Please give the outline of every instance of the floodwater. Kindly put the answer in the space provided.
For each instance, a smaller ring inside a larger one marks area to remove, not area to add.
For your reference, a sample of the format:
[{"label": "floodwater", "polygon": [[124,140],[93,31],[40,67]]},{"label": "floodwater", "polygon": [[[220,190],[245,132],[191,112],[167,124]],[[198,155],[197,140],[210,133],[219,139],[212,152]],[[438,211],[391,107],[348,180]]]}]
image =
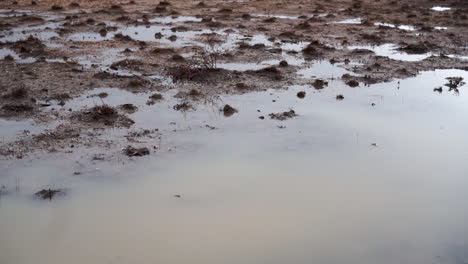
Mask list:
[{"label": "floodwater", "polygon": [[[329,87],[318,92],[309,86],[295,86],[283,91],[258,92],[214,98],[211,104],[195,105],[196,111],[180,112],[171,108],[177,102],[172,91],[162,93],[166,100],[151,106],[144,105],[149,94],[135,94],[115,89],[98,89],[71,101],[65,107],[77,109],[98,104],[102,100],[88,95],[103,92],[110,93],[104,102],[113,105],[133,102],[140,110],[130,116],[138,128],[159,129],[162,139],[143,139],[146,146],[160,146],[150,156],[130,159],[118,153],[102,162],[82,158],[83,151],[65,154],[49,154],[38,160],[0,161],[0,186],[4,184],[10,193],[0,197],[0,263],[311,263],[466,263],[468,259],[468,196],[467,192],[468,124],[464,121],[468,111],[468,94],[462,85],[458,96],[446,86],[440,94],[432,89],[444,85],[447,77],[468,77],[468,72],[459,70],[437,70],[423,73],[414,78],[357,88],[349,88],[340,80],[329,80]],[[32,199],[32,193],[43,188],[66,188],[68,195],[49,201]],[[299,116],[285,121],[270,120],[268,113],[286,111],[293,108]],[[218,111],[226,102],[240,111],[229,118]],[[115,128],[102,137],[121,137],[126,133]],[[297,98],[296,93],[303,90],[308,94],[304,99]],[[345,96],[343,101],[334,100],[337,93]]]},{"label": "floodwater", "polygon": [[[337,65],[324,61],[308,64],[301,58],[282,53],[290,65],[299,66],[297,76],[301,83],[311,83],[316,78],[328,80],[328,87],[318,91],[310,85],[291,86],[284,89],[199,99],[191,110],[183,112],[174,110],[173,106],[181,101],[173,90],[161,92],[165,99],[152,105],[146,104],[151,93],[134,93],[114,88],[94,89],[66,103],[63,109],[75,111],[104,103],[113,106],[132,103],[139,109],[128,116],[137,122],[131,129],[118,128],[105,130],[99,138],[119,142],[109,150],[93,146],[77,147],[70,152],[46,153],[17,160],[0,160],[0,263],[75,264],[162,263],[166,264],[263,263],[391,264],[398,263],[425,264],[468,264],[468,162],[468,122],[468,85],[463,83],[456,90],[445,86],[450,76],[468,78],[468,72],[454,69],[422,72],[416,77],[368,86],[349,87],[339,78],[344,74],[353,74]],[[168,26],[153,25],[148,28],[139,26],[122,28],[118,31],[140,40],[149,40],[170,46],[201,45],[198,39],[205,31],[172,32]],[[245,36],[238,32],[227,34],[216,31],[227,39],[222,48],[232,49],[242,40],[251,45],[262,43],[269,47],[278,46],[287,51],[300,51],[307,43],[282,43],[271,41],[264,35]],[[38,134],[50,128],[26,121],[2,120],[0,124],[2,143],[24,134]],[[110,64],[123,58],[122,49],[115,48],[73,58],[80,65],[108,70]],[[401,60],[423,60],[432,54],[410,55],[397,51],[398,46],[387,44],[380,46],[348,47],[372,50],[379,55]],[[40,26],[27,28],[27,33],[12,33],[1,40],[24,38],[35,32],[50,45],[56,33]],[[237,70],[249,70],[280,63],[278,59],[252,63],[222,63],[220,67]],[[33,193],[48,188],[66,189],[66,195],[49,201],[34,200]],[[58,40],[101,41],[114,37],[114,32],[103,37],[96,33],[80,32]],[[151,156],[130,158],[120,153],[128,144],[150,148]],[[153,135],[130,142],[125,138],[130,131],[157,130]],[[269,114],[292,110],[299,116],[283,121],[270,119]],[[153,39],[156,32],[178,35],[177,42]],[[191,17],[162,18],[158,23],[174,23],[199,19]],[[226,118],[220,110],[226,103],[236,108],[239,112]],[[10,49],[0,49],[0,58],[10,54],[17,60],[22,59]],[[115,71],[122,75],[138,75],[132,71]],[[306,97],[300,100],[296,95],[300,91],[306,91]],[[109,96],[101,99],[94,95],[105,92]],[[164,78],[156,74],[147,78]],[[345,100],[335,100],[341,94]]]}]

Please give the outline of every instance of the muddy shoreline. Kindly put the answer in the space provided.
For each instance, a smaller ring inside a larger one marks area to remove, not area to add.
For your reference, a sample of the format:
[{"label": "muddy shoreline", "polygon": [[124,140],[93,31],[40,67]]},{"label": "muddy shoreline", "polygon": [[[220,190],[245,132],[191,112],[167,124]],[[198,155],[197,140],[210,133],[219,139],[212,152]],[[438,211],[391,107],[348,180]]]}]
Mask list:
[{"label": "muddy shoreline", "polygon": [[[72,152],[81,147],[98,146],[119,156],[126,152],[115,148],[141,136],[164,137],[160,131],[170,132],[170,122],[167,126],[134,131],[131,127],[139,127],[131,117],[145,106],[157,105],[168,99],[164,93],[171,93],[174,111],[196,111],[198,105],[210,104],[221,96],[233,95],[270,90],[282,90],[299,85],[307,85],[307,95],[326,89],[328,81],[338,79],[353,89],[417,76],[419,72],[440,69],[468,69],[468,8],[459,1],[393,1],[386,4],[364,1],[314,1],[298,4],[294,1],[269,1],[266,9],[264,1],[221,2],[215,1],[164,1],[154,4],[143,1],[90,3],[86,1],[17,1],[10,3],[0,2],[0,76],[1,84],[0,117],[7,122],[30,122],[45,129],[39,134],[25,129],[1,143],[0,152],[2,159],[16,159],[45,152]],[[109,107],[106,92],[92,92],[106,88],[124,90],[141,97],[142,105],[133,105],[130,101]],[[101,135],[110,129],[128,130],[126,137],[102,140]],[[75,106],[74,102],[85,95],[93,104],[81,108]],[[215,106],[222,115],[223,103]],[[343,96],[339,93],[335,98],[342,100]],[[327,69],[334,73],[328,77]]]},{"label": "muddy shoreline", "polygon": [[428,1],[340,0],[314,1],[238,0],[234,1],[54,0],[0,1],[0,263],[42,264],[123,263],[218,264],[258,263],[443,264],[468,263],[468,162],[468,121],[468,7],[465,0]]}]

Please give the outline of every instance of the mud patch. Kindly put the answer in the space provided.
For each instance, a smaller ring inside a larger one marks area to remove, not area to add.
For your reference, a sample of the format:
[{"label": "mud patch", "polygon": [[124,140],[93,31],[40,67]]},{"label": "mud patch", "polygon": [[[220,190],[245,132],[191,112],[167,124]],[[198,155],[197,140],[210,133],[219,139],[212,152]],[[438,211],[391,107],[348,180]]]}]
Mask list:
[{"label": "mud patch", "polygon": [[133,125],[134,121],[124,115],[118,113],[118,112],[115,108],[110,106],[106,104],[97,105],[88,110],[82,110],[81,112],[74,115],[74,118],[82,122],[96,124],[94,125],[99,125],[121,127],[129,127]]},{"label": "mud patch", "polygon": [[298,116],[295,111],[291,109],[290,111],[286,111],[281,113],[273,113],[269,114],[269,117],[272,119],[282,121],[290,119],[295,117]]},{"label": "mud patch", "polygon": [[145,147],[141,148],[136,148],[131,146],[127,146],[123,151],[126,156],[133,157],[141,157],[147,155],[151,154],[150,153],[149,149]]}]

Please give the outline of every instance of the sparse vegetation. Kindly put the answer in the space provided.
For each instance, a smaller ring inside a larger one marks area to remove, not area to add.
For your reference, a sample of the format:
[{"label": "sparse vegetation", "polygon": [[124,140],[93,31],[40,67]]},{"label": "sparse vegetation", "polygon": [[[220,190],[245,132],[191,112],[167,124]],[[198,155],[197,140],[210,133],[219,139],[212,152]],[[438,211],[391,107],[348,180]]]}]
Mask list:
[{"label": "sparse vegetation", "polygon": [[61,189],[52,189],[48,188],[50,189],[44,189],[35,193],[35,196],[38,198],[51,201],[54,197],[61,195],[61,196],[65,195],[65,191]]}]

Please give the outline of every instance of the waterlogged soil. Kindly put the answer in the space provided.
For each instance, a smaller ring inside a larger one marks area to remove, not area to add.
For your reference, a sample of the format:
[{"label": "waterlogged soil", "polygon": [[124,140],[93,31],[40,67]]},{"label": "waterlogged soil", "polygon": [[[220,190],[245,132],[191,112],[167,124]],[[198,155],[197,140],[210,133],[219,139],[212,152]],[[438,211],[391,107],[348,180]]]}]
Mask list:
[{"label": "waterlogged soil", "polygon": [[267,1],[18,1],[0,1],[0,263],[232,263],[309,263],[313,261],[333,263],[466,263],[468,241],[466,181],[468,76],[468,6],[460,1]]}]

